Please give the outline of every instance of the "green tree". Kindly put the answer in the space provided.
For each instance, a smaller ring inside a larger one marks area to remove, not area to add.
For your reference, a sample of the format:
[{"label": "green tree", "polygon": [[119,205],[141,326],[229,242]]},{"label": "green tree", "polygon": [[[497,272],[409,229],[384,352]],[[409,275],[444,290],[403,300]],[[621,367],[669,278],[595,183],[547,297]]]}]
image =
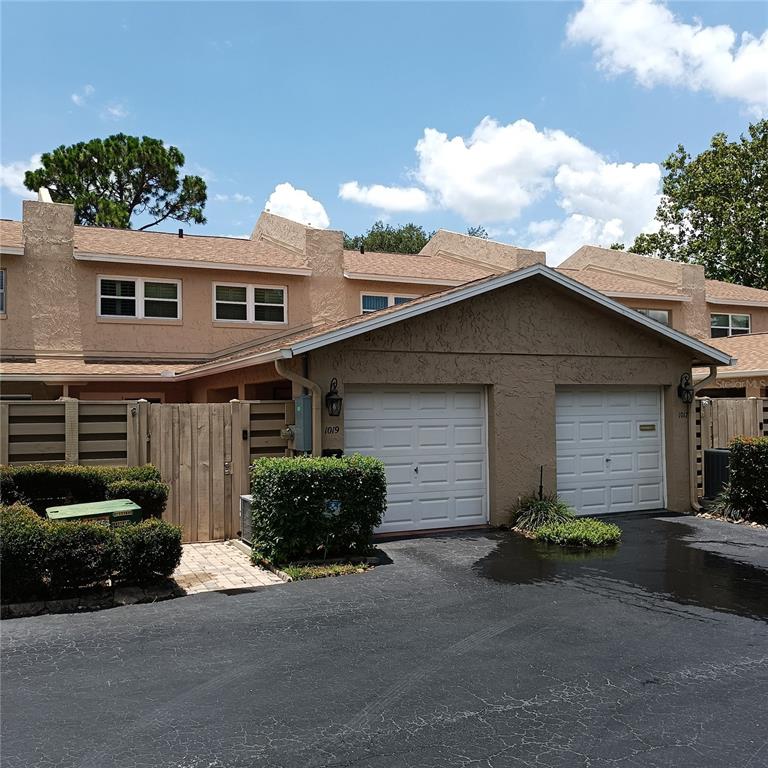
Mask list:
[{"label": "green tree", "polygon": [[146,216],[152,220],[138,228],[144,230],[168,219],[186,223],[206,224],[203,211],[207,198],[206,182],[199,176],[187,175],[180,178],[179,171],[186,159],[180,150],[157,139],[116,134],[108,137],[60,147],[42,155],[40,169],[26,172],[24,183],[29,190],[36,191],[41,187],[48,187],[54,202],[74,204],[76,224],[131,229],[133,217]]},{"label": "green tree", "polygon": [[489,237],[487,230],[481,225],[471,226],[467,228],[467,235],[484,239],[488,239]]},{"label": "green tree", "polygon": [[612,250],[616,250],[623,251],[625,250],[625,246],[623,243],[615,242],[608,247]]},{"label": "green tree", "polygon": [[367,232],[361,235],[351,236],[344,234],[344,248],[350,250],[359,250],[362,246],[365,251],[394,253],[413,254],[419,253],[424,246],[434,234],[434,232],[428,233],[424,228],[413,223],[398,226],[386,225],[380,220],[374,223]]},{"label": "green tree", "polygon": [[749,125],[748,136],[741,135],[739,141],[729,142],[725,134],[719,132],[713,137],[709,148],[693,159],[681,144],[664,162],[663,197],[655,217],[661,224],[659,232],[639,235],[631,248],[633,252],[679,261],[703,265],[708,278],[768,289],[768,119]]}]

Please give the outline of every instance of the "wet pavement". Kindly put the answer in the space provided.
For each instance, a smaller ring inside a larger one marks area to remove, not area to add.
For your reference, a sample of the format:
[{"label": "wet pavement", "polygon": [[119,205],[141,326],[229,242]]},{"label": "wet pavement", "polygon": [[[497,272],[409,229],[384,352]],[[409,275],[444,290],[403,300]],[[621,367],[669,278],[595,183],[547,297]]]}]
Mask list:
[{"label": "wet pavement", "polygon": [[503,583],[517,584],[587,580],[613,583],[618,590],[623,584],[644,590],[683,605],[695,605],[768,621],[768,533],[711,520],[681,516],[650,517],[646,514],[627,514],[616,518],[622,529],[622,543],[618,546],[595,550],[574,550],[543,544],[518,536],[503,536],[495,550],[476,564],[475,569],[479,574]]},{"label": "wet pavement", "polygon": [[306,582],[230,596],[214,592],[160,604],[132,606],[92,614],[48,616],[2,622],[2,761],[4,768],[48,766],[215,768],[247,766],[499,767],[504,766],[571,767],[768,766],[768,718],[764,699],[768,684],[768,533],[698,518],[627,514],[614,519],[625,531],[622,545],[597,557],[546,549],[508,533],[474,533],[394,541],[382,546],[392,563],[360,575]]}]

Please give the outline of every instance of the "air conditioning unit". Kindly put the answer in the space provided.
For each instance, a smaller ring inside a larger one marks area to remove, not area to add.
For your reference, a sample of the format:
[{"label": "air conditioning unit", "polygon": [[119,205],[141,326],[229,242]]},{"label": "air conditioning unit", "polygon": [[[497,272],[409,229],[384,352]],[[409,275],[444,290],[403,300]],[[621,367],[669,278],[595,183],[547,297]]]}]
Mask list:
[{"label": "air conditioning unit", "polygon": [[240,495],[240,527],[239,538],[250,545],[252,544],[252,495]]}]

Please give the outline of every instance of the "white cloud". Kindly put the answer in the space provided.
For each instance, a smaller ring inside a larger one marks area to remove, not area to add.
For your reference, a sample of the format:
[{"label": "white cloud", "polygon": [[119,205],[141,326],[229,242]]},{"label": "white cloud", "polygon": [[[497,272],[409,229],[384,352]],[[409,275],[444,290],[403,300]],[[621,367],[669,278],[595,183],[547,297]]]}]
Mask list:
[{"label": "white cloud", "polygon": [[598,67],[612,76],[631,72],[640,84],[646,87],[662,84],[685,87],[695,91],[707,90],[719,97],[733,98],[742,102],[755,114],[768,113],[768,29],[758,38],[746,32],[739,35],[728,25],[704,26],[699,21],[689,24],[680,20],[665,6],[654,0],[612,0],[609,4],[601,0],[584,0],[583,6],[571,19],[567,28],[567,37],[571,42],[591,44],[595,50]]},{"label": "white cloud", "polygon": [[341,184],[339,191],[339,198],[378,208],[384,211],[396,212],[403,211],[427,211],[432,205],[431,200],[425,191],[417,187],[407,187],[387,186],[376,184],[369,186],[360,186],[356,180]]},{"label": "white cloud", "polygon": [[117,103],[107,105],[102,111],[100,116],[104,119],[116,121],[125,118],[130,114],[123,104]]},{"label": "white cloud", "polygon": [[[411,175],[420,185],[407,188],[360,187],[355,181],[342,185],[339,196],[385,209],[396,210],[423,210],[414,206],[424,201],[459,215],[468,223],[485,225],[491,236],[515,234],[511,224],[536,203],[552,203],[562,210],[563,217],[530,222],[516,238],[520,244],[547,250],[550,262],[558,263],[578,247],[589,242],[608,245],[614,240],[631,240],[652,221],[659,199],[661,168],[655,163],[613,162],[575,138],[559,130],[539,129],[529,121],[521,119],[505,125],[487,116],[477,126],[469,137],[451,136],[428,127],[415,147],[419,162]],[[389,195],[400,207],[393,209]]]},{"label": "white cloud", "polygon": [[557,265],[584,244],[593,244],[608,247],[615,241],[623,242],[628,239],[626,225],[618,218],[604,220],[576,213],[569,216],[560,222],[551,221],[546,223],[554,225],[546,228],[540,237],[532,239],[527,246],[536,250],[546,251],[548,264]]},{"label": "white cloud", "polygon": [[72,102],[79,107],[84,107],[89,97],[91,97],[95,92],[94,86],[90,84],[85,84],[78,92],[72,93],[70,97]]},{"label": "white cloud", "polygon": [[304,224],[323,229],[329,227],[330,220],[322,204],[313,198],[304,190],[294,188],[290,183],[284,182],[276,186],[265,205],[265,210],[275,214]]},{"label": "white cloud", "polygon": [[230,195],[226,194],[214,194],[214,200],[218,202],[224,202],[247,203],[253,203],[253,197],[239,193],[235,193]]},{"label": "white cloud", "polygon": [[17,161],[6,164],[0,164],[0,187],[6,188],[12,193],[21,197],[29,199],[36,198],[38,193],[27,190],[23,183],[25,172],[29,170],[35,170],[41,166],[41,154],[36,154],[31,156],[28,161]]}]

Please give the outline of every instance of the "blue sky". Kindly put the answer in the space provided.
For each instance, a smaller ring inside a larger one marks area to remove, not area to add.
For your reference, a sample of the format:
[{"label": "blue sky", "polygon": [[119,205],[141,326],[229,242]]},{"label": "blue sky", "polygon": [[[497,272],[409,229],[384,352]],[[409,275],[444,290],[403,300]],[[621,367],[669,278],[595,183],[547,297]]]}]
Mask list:
[{"label": "blue sky", "polygon": [[34,156],[55,146],[120,132],[159,137],[185,153],[188,172],[204,174],[209,184],[208,224],[189,231],[231,235],[248,233],[273,192],[271,210],[357,234],[378,218],[462,230],[482,222],[497,239],[546,248],[555,262],[581,241],[629,240],[652,220],[659,187],[658,163],[681,142],[691,151],[701,151],[717,130],[735,137],[768,109],[768,5],[757,2],[658,3],[650,0],[578,2],[415,3],[9,2],[2,3],[2,216],[20,218],[19,174]]}]

